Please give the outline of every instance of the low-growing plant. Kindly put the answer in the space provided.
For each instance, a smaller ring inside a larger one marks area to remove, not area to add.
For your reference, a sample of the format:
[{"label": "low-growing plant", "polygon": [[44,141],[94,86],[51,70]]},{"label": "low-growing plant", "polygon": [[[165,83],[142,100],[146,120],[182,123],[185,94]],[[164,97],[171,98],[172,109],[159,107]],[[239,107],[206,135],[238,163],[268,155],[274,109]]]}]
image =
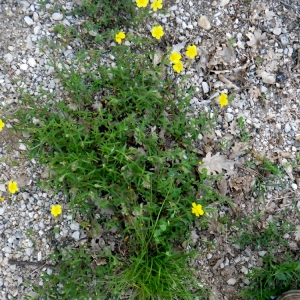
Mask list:
[{"label": "low-growing plant", "polygon": [[260,215],[258,215],[256,220],[252,218],[254,217],[244,219],[239,225],[235,225],[239,228],[243,228],[247,227],[247,230],[241,230],[238,234],[237,238],[233,239],[233,243],[239,245],[243,249],[249,247],[257,250],[264,249],[269,251],[276,250],[280,248],[288,248],[289,245],[286,239],[282,238],[285,234],[294,232],[296,226],[286,221],[281,222],[275,218],[272,222],[267,222],[266,228],[262,229],[258,229],[257,222],[259,221]]},{"label": "low-growing plant", "polygon": [[245,130],[245,125],[244,118],[242,116],[237,119],[239,125],[240,131],[240,140],[243,142],[247,142],[249,141],[251,136],[250,136],[249,132]]},{"label": "low-growing plant", "polygon": [[253,300],[265,300],[274,298],[289,290],[295,290],[300,288],[300,264],[299,257],[295,257],[293,253],[289,252],[286,253],[284,258],[280,260],[276,259],[273,255],[269,254],[263,257],[263,262],[264,264],[262,268],[254,268],[247,276],[250,281],[250,285],[244,289],[241,293],[244,299]]}]

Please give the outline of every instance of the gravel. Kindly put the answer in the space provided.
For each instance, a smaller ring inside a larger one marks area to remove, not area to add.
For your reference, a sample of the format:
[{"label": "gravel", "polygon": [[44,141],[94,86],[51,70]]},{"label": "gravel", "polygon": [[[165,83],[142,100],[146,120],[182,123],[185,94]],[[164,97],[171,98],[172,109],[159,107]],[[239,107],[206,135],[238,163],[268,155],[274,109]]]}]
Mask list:
[{"label": "gravel", "polygon": [[[196,117],[203,111],[212,113],[216,108],[216,97],[222,92],[236,95],[230,106],[219,110],[217,126],[211,134],[199,134],[200,149],[205,153],[218,148],[223,140],[229,141],[228,156],[231,152],[239,133],[237,118],[245,118],[246,129],[251,135],[251,150],[280,163],[291,163],[299,153],[300,141],[299,123],[300,109],[299,68],[300,43],[296,12],[281,3],[269,0],[240,4],[230,0],[212,1],[183,0],[165,4],[168,10],[167,14],[155,13],[156,21],[163,25],[166,33],[172,33],[172,38],[183,54],[187,45],[196,43],[199,55],[182,74],[191,76],[190,84],[196,86],[196,95],[190,100]],[[69,238],[75,243],[86,235],[80,228],[80,222],[73,219],[64,195],[60,193],[56,194],[37,185],[38,179],[47,178],[47,171],[34,159],[30,160],[24,156],[25,146],[22,142],[22,138],[11,135],[9,128],[13,124],[6,124],[0,135],[0,196],[6,199],[0,203],[0,247],[2,251],[0,255],[0,299],[24,299],[24,295],[35,293],[24,282],[28,280],[41,285],[40,275],[43,270],[49,274],[54,270],[44,267],[37,270],[33,266],[10,264],[9,259],[34,262],[43,261],[64,238]],[[78,17],[67,16],[73,2],[61,1],[66,12],[53,12],[55,1],[49,1],[41,11],[39,1],[9,1],[0,5],[1,56],[3,61],[0,74],[0,103],[9,113],[18,103],[20,87],[33,95],[39,95],[39,88],[55,93],[56,98],[63,98],[64,91],[49,61],[50,51],[42,52],[39,46],[39,41],[60,39],[53,31],[54,25],[77,25],[83,20]],[[203,273],[203,277],[213,288],[215,296],[219,299],[238,299],[237,290],[250,283],[245,275],[255,266],[261,266],[266,251],[241,250],[238,246],[228,243],[228,236],[237,234],[233,229],[220,229],[217,224],[205,232],[196,226],[193,230],[192,244],[202,254],[192,263]],[[283,178],[288,186],[286,192],[290,197],[282,198],[280,190],[273,188],[268,189],[268,209],[270,213],[265,220],[264,227],[272,215],[279,215],[281,211],[293,207],[292,199],[299,199],[299,174],[293,170]],[[242,202],[237,193],[229,195],[236,204],[236,213],[253,213],[254,209],[264,210],[264,206],[253,196]],[[243,190],[252,176],[236,170],[236,178],[242,180],[240,185],[228,176],[228,190]],[[63,51],[57,50],[67,64],[71,64],[76,45],[70,43]],[[9,196],[5,190],[9,180],[17,180],[22,187],[19,193]],[[63,204],[63,215],[56,221],[50,214],[51,204]],[[293,250],[300,250],[292,235],[287,238]],[[217,245],[211,251],[203,245],[203,238]],[[249,156],[233,157],[237,164],[244,164]],[[221,213],[229,218],[234,217],[228,208],[224,207]],[[287,218],[295,222],[295,212],[291,211]],[[290,5],[297,7],[297,1],[289,0]],[[181,75],[174,79],[181,86]],[[171,66],[167,71],[173,73]]]}]

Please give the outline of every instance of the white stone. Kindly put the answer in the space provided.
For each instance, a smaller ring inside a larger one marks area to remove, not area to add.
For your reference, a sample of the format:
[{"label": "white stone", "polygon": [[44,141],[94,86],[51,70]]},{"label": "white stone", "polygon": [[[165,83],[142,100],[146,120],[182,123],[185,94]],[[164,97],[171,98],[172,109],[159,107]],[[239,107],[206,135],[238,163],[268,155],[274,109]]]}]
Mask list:
[{"label": "white stone", "polygon": [[27,248],[26,247],[25,252],[28,256],[31,256],[32,252],[33,254],[34,249],[32,248]]},{"label": "white stone", "polygon": [[35,26],[34,29],[34,33],[35,35],[39,34],[39,33],[41,29],[41,27],[39,26]]},{"label": "white stone", "polygon": [[267,253],[267,251],[260,251],[259,250],[258,255],[262,257],[266,255]]},{"label": "white stone", "polygon": [[291,186],[293,190],[297,190],[298,187],[297,184],[293,183],[292,185],[291,183]]},{"label": "white stone", "polygon": [[71,223],[70,226],[71,230],[77,231],[81,228],[80,227],[79,223],[75,222]]},{"label": "white stone", "polygon": [[6,253],[11,253],[11,248],[7,246],[3,248],[2,251]]},{"label": "white stone", "polygon": [[291,128],[290,124],[288,123],[286,123],[285,126],[284,130],[286,133],[290,132]]},{"label": "white stone", "polygon": [[24,19],[24,20],[28,26],[32,26],[34,23],[34,22],[29,16],[25,16]]},{"label": "white stone", "polygon": [[29,66],[34,67],[32,68],[36,67],[37,64],[34,58],[32,57],[31,56],[28,60],[28,62]]},{"label": "white stone", "polygon": [[220,6],[224,6],[223,7],[228,4],[230,0],[221,0],[220,5]]},{"label": "white stone", "polygon": [[205,93],[205,94],[209,92],[209,87],[207,83],[206,82],[202,82],[202,85],[203,93]]},{"label": "white stone", "polygon": [[230,285],[235,285],[237,281],[235,278],[229,278],[231,279],[227,280],[227,284]]},{"label": "white stone", "polygon": [[80,235],[79,231],[75,231],[72,235],[72,238],[76,239],[74,240],[79,240]]},{"label": "white stone", "polygon": [[5,211],[5,208],[4,207],[0,207],[0,215],[3,215]]},{"label": "white stone", "polygon": [[210,30],[211,29],[211,25],[207,17],[205,16],[201,16],[198,21],[198,26],[206,30]]},{"label": "white stone", "polygon": [[232,121],[234,117],[233,114],[229,113],[225,113],[225,121],[227,122],[231,122]]},{"label": "white stone", "polygon": [[63,14],[57,12],[52,14],[52,19],[56,21],[59,21],[63,19]]},{"label": "white stone", "polygon": [[278,28],[274,28],[273,33],[276,35],[280,35],[281,33],[281,28],[280,28],[276,27]]},{"label": "white stone", "polygon": [[37,13],[35,11],[33,14],[33,19],[36,24],[39,20],[39,17]]},{"label": "white stone", "polygon": [[13,55],[9,53],[8,53],[4,55],[4,59],[6,62],[6,63],[10,64],[13,60]]},{"label": "white stone", "polygon": [[20,67],[20,69],[24,71],[28,70],[28,65],[26,64],[21,64]]}]

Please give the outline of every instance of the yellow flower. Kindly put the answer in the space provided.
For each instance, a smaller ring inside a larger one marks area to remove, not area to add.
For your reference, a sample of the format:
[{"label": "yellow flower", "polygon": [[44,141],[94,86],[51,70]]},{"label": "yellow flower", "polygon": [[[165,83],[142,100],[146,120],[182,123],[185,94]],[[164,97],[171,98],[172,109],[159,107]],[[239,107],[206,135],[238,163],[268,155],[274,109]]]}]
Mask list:
[{"label": "yellow flower", "polygon": [[5,124],[0,118],[0,132],[2,130],[5,125]]},{"label": "yellow flower", "polygon": [[13,181],[12,181],[8,183],[8,188],[9,192],[13,194],[17,192],[19,190],[17,186],[17,182]]},{"label": "yellow flower", "polygon": [[181,58],[181,57],[180,53],[176,52],[174,52],[170,54],[170,61],[172,64],[176,64],[176,63],[180,62]]},{"label": "yellow flower", "polygon": [[197,54],[197,49],[195,45],[191,45],[187,47],[186,56],[187,56],[192,59],[195,58],[198,53]]},{"label": "yellow flower", "polygon": [[4,202],[5,198],[4,197],[0,197],[0,201]]},{"label": "yellow flower", "polygon": [[117,43],[121,43],[122,41],[126,36],[124,32],[121,31],[115,35],[115,39]]},{"label": "yellow flower", "polygon": [[178,73],[180,73],[183,69],[183,65],[181,61],[178,62],[173,65],[173,69]]},{"label": "yellow flower", "polygon": [[139,8],[144,7],[146,7],[148,4],[149,0],[136,0],[136,3]]},{"label": "yellow flower", "polygon": [[156,0],[151,4],[151,8],[154,9],[152,10],[156,12],[158,10],[156,9],[161,9],[162,7],[162,0]]},{"label": "yellow flower", "polygon": [[52,205],[51,210],[51,214],[55,217],[56,217],[62,213],[62,206],[60,205]]},{"label": "yellow flower", "polygon": [[226,94],[222,93],[221,94],[219,98],[219,102],[221,107],[229,105],[228,104],[228,99]]},{"label": "yellow flower", "polygon": [[204,214],[204,212],[202,208],[202,205],[198,204],[197,205],[194,201],[192,204],[192,213],[196,215],[198,217]]},{"label": "yellow flower", "polygon": [[164,32],[162,26],[154,26],[152,29],[152,36],[157,39],[159,40],[164,34]]}]

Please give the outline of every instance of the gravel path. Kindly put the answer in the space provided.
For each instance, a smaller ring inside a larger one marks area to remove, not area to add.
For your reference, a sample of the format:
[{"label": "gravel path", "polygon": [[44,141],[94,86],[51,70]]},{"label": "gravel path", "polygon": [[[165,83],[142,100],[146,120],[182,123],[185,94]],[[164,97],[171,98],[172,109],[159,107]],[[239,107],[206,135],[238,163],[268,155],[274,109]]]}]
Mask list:
[{"label": "gravel path", "polygon": [[[192,76],[191,84],[197,86],[197,96],[190,101],[196,115],[202,110],[213,111],[216,107],[215,97],[222,92],[235,93],[236,97],[226,109],[220,110],[217,127],[211,134],[201,135],[199,139],[204,155],[219,147],[219,151],[237,164],[244,165],[249,156],[239,157],[244,151],[238,141],[239,130],[237,119],[243,116],[247,130],[251,135],[252,150],[282,165],[293,162],[299,154],[300,142],[299,119],[300,113],[300,48],[299,5],[296,0],[276,1],[255,1],[221,0],[215,1],[184,0],[180,1],[164,1],[169,13],[164,15],[158,13],[154,16],[172,37],[167,43],[179,50],[190,44],[196,44],[200,55],[185,73]],[[85,235],[80,229],[79,221],[72,217],[63,194],[53,195],[51,190],[38,187],[38,181],[47,177],[48,172],[42,168],[34,158],[30,160],[23,155],[27,147],[21,142],[26,136],[17,136],[10,130],[11,124],[7,124],[0,134],[0,196],[6,199],[0,205],[0,299],[25,299],[25,295],[35,295],[26,282],[31,281],[40,284],[41,271],[53,272],[51,266],[43,266],[44,260],[49,253],[53,252],[58,244],[75,243]],[[68,1],[51,1],[40,11],[38,1],[18,1],[8,0],[0,3],[0,85],[1,117],[12,114],[20,96],[18,91],[20,87],[34,95],[38,94],[40,86],[59,97],[64,93],[60,83],[55,77],[54,70],[49,64],[48,55],[40,51],[39,42],[45,39],[55,41],[54,26],[62,23],[66,26],[80,24],[80,18],[67,16],[52,10],[56,2],[62,4],[67,12],[71,10],[73,3]],[[236,295],[239,288],[249,283],[245,276],[253,266],[261,266],[263,251],[241,250],[232,246],[227,239],[235,232],[212,226],[205,234],[197,228],[193,229],[192,238],[201,255],[194,263],[203,277],[207,279],[217,299],[241,299]],[[296,167],[291,169],[287,167],[286,178],[287,188],[285,192],[290,197],[282,198],[282,192],[277,189],[269,190],[266,197],[268,203],[265,220],[279,215],[283,209],[290,209],[288,217],[296,226],[300,223],[291,200],[296,200],[299,208],[300,169]],[[235,174],[228,176],[224,194],[232,198],[236,204],[236,213],[246,211],[250,214],[257,204],[259,208],[263,205],[250,197],[245,200],[237,190],[236,178],[243,178],[241,185],[255,176],[235,167]],[[64,212],[60,220],[54,220],[50,213],[50,206],[57,203],[64,205]],[[16,180],[22,191],[11,197],[5,190],[9,180]],[[68,44],[60,57],[66,62],[71,59],[74,49]],[[299,250],[299,243],[293,235],[286,237],[292,250]],[[211,253],[203,245],[203,239],[214,242],[217,246]],[[233,213],[224,206],[219,215],[232,217]],[[35,264],[27,264],[23,261],[29,261]]]}]

